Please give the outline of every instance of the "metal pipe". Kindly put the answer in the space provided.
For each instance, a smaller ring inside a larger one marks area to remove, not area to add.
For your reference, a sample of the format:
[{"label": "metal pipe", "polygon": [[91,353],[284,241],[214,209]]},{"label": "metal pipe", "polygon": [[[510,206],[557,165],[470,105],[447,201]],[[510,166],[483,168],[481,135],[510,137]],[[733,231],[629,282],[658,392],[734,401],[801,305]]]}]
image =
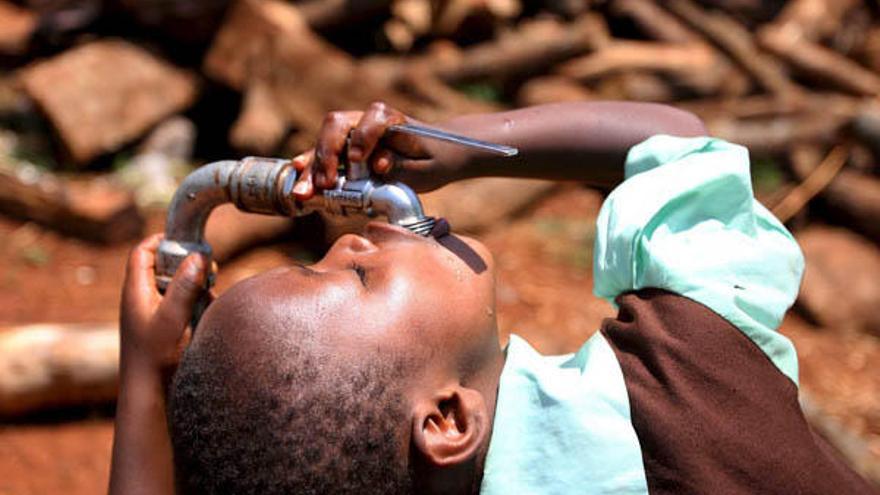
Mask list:
[{"label": "metal pipe", "polygon": [[163,292],[180,263],[191,253],[201,253],[210,259],[212,252],[210,245],[204,240],[204,231],[207,220],[213,209],[222,204],[232,202],[241,210],[255,213],[274,214],[288,214],[277,193],[279,180],[294,171],[288,160],[250,157],[239,161],[220,161],[211,163],[199,168],[184,179],[175,194],[169,207],[166,223],[165,236],[158,249],[156,268],[157,285]]},{"label": "metal pipe", "polygon": [[[420,200],[413,190],[401,182],[382,182],[370,177],[352,180],[346,177],[339,177],[336,188],[322,191],[306,202],[297,202],[291,191],[298,175],[289,160],[269,158],[249,157],[239,161],[221,161],[208,164],[191,173],[181,184],[173,198],[168,211],[165,236],[158,249],[156,268],[157,286],[164,291],[181,262],[191,253],[201,253],[210,260],[212,251],[204,236],[205,225],[212,210],[221,204],[231,203],[244,212],[286,216],[297,216],[317,211],[327,216],[376,215],[386,216],[389,222],[407,228],[420,235],[429,235],[435,219],[425,215]],[[209,286],[213,284],[213,277],[209,277]]]}]

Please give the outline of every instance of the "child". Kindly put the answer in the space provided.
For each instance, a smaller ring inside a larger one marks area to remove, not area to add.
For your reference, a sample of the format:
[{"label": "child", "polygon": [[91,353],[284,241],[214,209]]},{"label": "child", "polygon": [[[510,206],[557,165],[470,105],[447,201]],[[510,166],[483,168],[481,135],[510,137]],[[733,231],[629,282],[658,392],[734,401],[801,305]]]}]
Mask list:
[{"label": "child", "polygon": [[[274,270],[239,283],[210,305],[177,367],[190,309],[205,278],[204,261],[194,256],[182,265],[164,299],[155,292],[152,275],[157,236],[146,240],[131,254],[122,305],[121,379],[110,493],[298,493],[868,493],[871,488],[837,459],[828,445],[810,430],[797,403],[797,363],[792,343],[775,331],[797,292],[804,261],[792,236],[752,197],[746,149],[709,137],[696,117],[662,105],[592,101],[457,118],[436,126],[521,149],[516,159],[500,159],[450,145],[385,132],[387,126],[410,119],[380,103],[364,111],[329,114],[313,151],[294,159],[303,176],[294,191],[302,200],[335,182],[338,157],[352,128],[349,159],[368,161],[377,173],[395,176],[423,192],[462,178],[493,175],[581,181],[614,189],[599,214],[595,251],[595,294],[615,303],[620,311],[573,355],[545,358],[514,334],[506,350],[499,347],[495,317],[492,257],[478,241],[446,235],[423,238],[391,225],[371,222],[362,236],[343,235],[319,263]],[[163,377],[177,366],[166,401]]]}]

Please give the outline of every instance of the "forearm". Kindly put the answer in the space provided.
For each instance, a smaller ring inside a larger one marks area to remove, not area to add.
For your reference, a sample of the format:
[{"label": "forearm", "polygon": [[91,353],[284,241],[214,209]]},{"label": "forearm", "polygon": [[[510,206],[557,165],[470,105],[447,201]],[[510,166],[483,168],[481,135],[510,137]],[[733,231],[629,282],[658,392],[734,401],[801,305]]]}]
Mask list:
[{"label": "forearm", "polygon": [[165,407],[165,397],[161,378],[158,373],[127,370],[121,375],[119,399],[117,406],[109,493],[113,495],[120,494],[174,494],[172,452],[167,426]]},{"label": "forearm", "polygon": [[634,145],[653,135],[664,134],[683,136],[697,136],[707,134],[705,128],[700,120],[692,114],[665,105],[627,102],[583,102],[546,105],[492,114],[464,116],[440,123],[439,127],[470,136],[517,147],[521,152],[515,157],[507,158],[459,150],[446,146],[438,149],[437,159],[455,161],[458,178],[489,176],[521,177],[580,181],[609,188],[623,180],[623,166],[627,152]]}]

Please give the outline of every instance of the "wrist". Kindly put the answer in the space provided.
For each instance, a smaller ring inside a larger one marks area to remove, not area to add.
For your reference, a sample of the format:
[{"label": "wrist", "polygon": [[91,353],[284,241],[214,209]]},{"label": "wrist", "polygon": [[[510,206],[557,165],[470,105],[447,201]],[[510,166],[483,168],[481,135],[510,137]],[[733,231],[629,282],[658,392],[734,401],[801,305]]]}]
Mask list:
[{"label": "wrist", "polygon": [[156,380],[160,380],[164,374],[163,367],[148,356],[142,351],[134,349],[127,349],[123,347],[120,353],[120,361],[119,370],[120,382],[131,383],[137,382],[138,383]]}]

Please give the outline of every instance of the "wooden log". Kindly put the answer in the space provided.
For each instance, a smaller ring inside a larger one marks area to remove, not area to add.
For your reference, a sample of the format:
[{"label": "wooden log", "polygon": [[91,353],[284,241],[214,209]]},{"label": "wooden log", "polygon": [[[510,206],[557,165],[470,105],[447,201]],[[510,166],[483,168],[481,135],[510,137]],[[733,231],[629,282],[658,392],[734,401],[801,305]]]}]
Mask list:
[{"label": "wooden log", "polygon": [[596,2],[593,0],[543,0],[543,5],[546,10],[569,19],[577,17],[587,12]]},{"label": "wooden log", "polygon": [[144,226],[144,219],[137,208],[132,194],[109,181],[103,179],[81,180],[64,179],[31,166],[12,168],[3,165],[0,169],[0,212],[28,221],[32,221],[67,234],[98,242],[113,243],[136,238],[140,236]]},{"label": "wooden log", "polygon": [[880,156],[880,103],[874,101],[870,101],[860,107],[853,122],[853,129],[856,136],[861,140],[867,144],[876,156]]},{"label": "wooden log", "polygon": [[119,338],[116,324],[77,325],[63,324],[40,324],[15,327],[0,327],[0,416],[7,417],[19,416],[48,408],[112,402],[116,396],[118,377]]},{"label": "wooden log", "polygon": [[598,99],[613,100],[625,100],[655,102],[671,102],[676,98],[677,92],[674,86],[659,75],[644,71],[627,71],[602,78],[593,88]]},{"label": "wooden log", "polygon": [[596,98],[595,94],[584,86],[568,78],[560,76],[544,76],[530,79],[520,87],[517,96],[517,104],[524,107],[550,103],[591,100]]},{"label": "wooden log", "polygon": [[849,146],[843,145],[837,145],[829,154],[800,184],[789,191],[787,195],[771,208],[772,213],[782,222],[786,223],[798,213],[814,197],[827,187],[847,162],[850,154]]},{"label": "wooden log", "polygon": [[397,84],[398,88],[414,96],[420,100],[431,103],[433,107],[439,110],[435,112],[425,108],[420,114],[420,117],[430,120],[437,120],[448,114],[485,113],[498,111],[503,108],[499,105],[491,102],[472,99],[462,93],[451,88],[421,66],[415,66],[406,72]]},{"label": "wooden log", "polygon": [[829,115],[819,112],[817,113],[801,113],[788,116],[754,119],[715,118],[705,121],[711,134],[748,147],[751,152],[759,154],[772,154],[783,153],[797,143],[829,143],[836,139],[839,133],[851,120],[847,117]]},{"label": "wooden log", "polygon": [[841,29],[843,19],[848,12],[860,4],[860,0],[790,0],[774,21],[773,26],[778,29],[790,32],[796,37],[816,41],[826,38]]},{"label": "wooden log", "polygon": [[727,15],[719,11],[708,12],[690,0],[671,0],[664,3],[665,7],[681,18],[693,29],[701,33],[726,53],[741,67],[757,81],[759,85],[768,91],[788,97],[800,93],[799,88],[792,82],[771,57],[763,53],[756,47],[751,34],[746,28]]},{"label": "wooden log", "polygon": [[797,31],[782,29],[771,26],[759,31],[757,38],[760,46],[784,60],[800,71],[812,77],[819,83],[830,83],[846,91],[859,95],[873,96],[880,93],[880,76],[842,55],[832,50],[798,35]]},{"label": "wooden log", "polygon": [[416,40],[417,36],[411,27],[399,19],[394,18],[389,20],[384,24],[382,29],[386,39],[395,50],[399,52],[405,52],[411,49]]},{"label": "wooden log", "polygon": [[[361,70],[353,58],[320,38],[307,26],[303,17],[294,6],[278,0],[240,0],[233,5],[225,22],[205,58],[204,69],[209,76],[239,90],[245,90],[248,85],[257,90],[246,104],[245,113],[235,130],[236,141],[242,144],[255,144],[263,149],[275,148],[286,127],[294,127],[304,134],[315,136],[327,112],[340,109],[365,108],[372,100],[385,100],[403,110],[417,115],[419,106],[414,100],[374,80],[369,72]],[[271,126],[270,133],[258,136],[263,125]],[[259,115],[271,108],[272,116]]]},{"label": "wooden log", "polygon": [[[702,44],[707,42],[703,37],[688,27],[680,20],[651,0],[616,0],[611,5],[612,11],[618,15],[629,17],[650,37],[659,41],[676,44]],[[714,78],[701,73],[681,74],[678,78],[683,80],[684,84],[702,94],[706,95],[743,96],[751,90],[751,83],[745,73],[737,67],[723,54],[719,54]],[[664,100],[649,100],[653,101],[666,101]]]},{"label": "wooden log", "polygon": [[652,0],[614,0],[611,5],[612,12],[617,15],[628,17],[639,26],[646,35],[655,40],[671,43],[687,43],[701,41],[701,37],[675,17]]},{"label": "wooden log", "polygon": [[871,26],[862,41],[861,45],[856,48],[856,53],[859,59],[871,70],[875,72],[880,72],[880,26]]},{"label": "wooden log", "polygon": [[414,35],[421,36],[430,32],[432,21],[432,5],[431,0],[399,0],[392,2],[391,9],[392,15],[409,28]]},{"label": "wooden log", "polygon": [[38,21],[38,16],[30,10],[24,9],[10,2],[3,0],[0,4],[0,47],[0,54],[17,56],[25,54],[31,38],[37,27]]},{"label": "wooden log", "polygon": [[596,80],[609,75],[630,72],[658,72],[672,77],[690,86],[700,88],[701,92],[714,93],[724,82],[723,63],[712,48],[702,43],[678,44],[636,41],[616,41],[594,53],[565,62],[555,70],[558,74],[581,81]]},{"label": "wooden log", "polygon": [[711,120],[729,118],[742,119],[769,118],[804,113],[824,113],[837,117],[852,119],[858,114],[864,103],[861,99],[835,93],[827,93],[812,92],[804,94],[802,98],[781,98],[773,94],[762,94],[738,98],[711,98],[679,102],[675,106],[696,114],[705,120]]},{"label": "wooden log", "polygon": [[307,24],[314,29],[321,30],[343,27],[354,24],[379,13],[387,9],[392,0],[361,0],[357,1],[345,0],[302,0],[296,5]]},{"label": "wooden log", "polygon": [[289,123],[284,114],[280,111],[270,86],[263,78],[255,78],[246,88],[241,112],[230,130],[229,138],[231,144],[237,148],[257,155],[268,156],[274,154],[278,146],[289,130]]},{"label": "wooden log", "polygon": [[[822,190],[821,197],[839,221],[876,242],[880,242],[880,224],[877,220],[880,216],[880,181],[872,176],[851,170],[844,169],[840,171],[830,183]],[[799,179],[804,180],[810,175],[818,163],[815,157],[802,147],[793,149],[790,159],[794,173]]]},{"label": "wooden log", "polygon": [[515,18],[522,11],[522,6],[519,0],[440,0],[433,3],[434,7],[432,33],[441,36],[451,36],[463,31],[465,27],[476,21],[481,21],[482,24],[490,25]]},{"label": "wooden log", "polygon": [[74,162],[84,164],[102,154],[115,151],[167,117],[188,107],[196,97],[196,82],[191,74],[175,68],[133,44],[119,40],[105,40],[90,43],[71,49],[48,60],[39,62],[23,70],[20,75],[24,90],[40,106],[54,126]]},{"label": "wooden log", "polygon": [[489,77],[500,79],[537,73],[571,57],[594,50],[607,44],[610,38],[604,21],[599,15],[587,14],[570,24],[548,19],[535,20],[523,23],[514,31],[501,34],[495,39],[458,52],[449,48],[411,61],[424,67],[446,82],[458,82]]}]

